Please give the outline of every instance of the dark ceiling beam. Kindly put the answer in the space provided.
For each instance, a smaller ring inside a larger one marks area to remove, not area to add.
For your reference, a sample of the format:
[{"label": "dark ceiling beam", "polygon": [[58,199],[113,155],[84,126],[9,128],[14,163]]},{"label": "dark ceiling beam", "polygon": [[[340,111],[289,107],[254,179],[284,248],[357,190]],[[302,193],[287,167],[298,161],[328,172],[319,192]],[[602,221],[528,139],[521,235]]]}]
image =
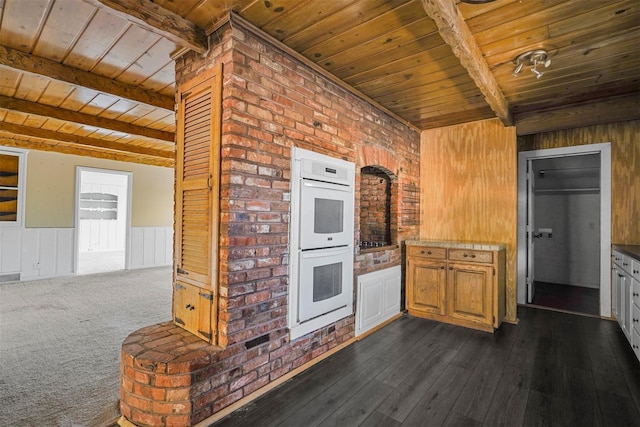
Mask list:
[{"label": "dark ceiling beam", "polygon": [[509,106],[481,52],[471,32],[465,22],[453,0],[421,0],[424,8],[429,17],[434,20],[443,39],[452,49],[453,53],[459,60],[484,96],[487,103],[506,127],[514,124],[509,110]]},{"label": "dark ceiling beam", "polygon": [[169,10],[161,7],[149,0],[84,0],[86,2],[120,17],[143,27],[179,45],[195,51],[201,54],[208,51],[208,40],[204,30],[192,22]]},{"label": "dark ceiling beam", "polygon": [[146,156],[132,153],[130,154],[94,148],[87,146],[79,146],[72,143],[67,143],[59,141],[54,141],[42,139],[38,139],[12,134],[1,134],[2,146],[21,148],[30,150],[45,151],[80,156],[105,159],[109,160],[164,167],[173,168],[175,163],[174,159],[170,159]]},{"label": "dark ceiling beam", "polygon": [[632,93],[615,97],[569,105],[514,114],[517,135],[519,136],[595,125],[640,119],[640,98],[637,93]]},{"label": "dark ceiling beam", "polygon": [[158,108],[174,111],[174,98],[143,89],[138,86],[131,85],[114,80],[43,58],[0,45],[0,66],[46,77],[68,83],[77,87],[82,87]]},{"label": "dark ceiling beam", "polygon": [[72,143],[78,146],[84,146],[125,153],[133,153],[161,159],[174,159],[174,151],[162,150],[144,147],[120,142],[110,141],[68,133],[61,132],[4,122],[0,122],[0,132],[6,132],[12,134],[54,141],[62,141],[68,143]]},{"label": "dark ceiling beam", "polygon": [[19,99],[0,95],[0,109],[51,118],[106,130],[124,133],[134,136],[139,136],[169,142],[174,142],[174,133],[136,125],[124,122],[78,112]]}]

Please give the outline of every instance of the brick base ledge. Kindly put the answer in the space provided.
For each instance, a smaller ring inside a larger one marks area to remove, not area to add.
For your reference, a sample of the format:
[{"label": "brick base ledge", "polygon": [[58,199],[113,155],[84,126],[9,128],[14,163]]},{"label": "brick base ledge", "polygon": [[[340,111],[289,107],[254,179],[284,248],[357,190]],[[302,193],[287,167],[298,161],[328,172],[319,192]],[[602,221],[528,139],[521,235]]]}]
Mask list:
[{"label": "brick base ledge", "polygon": [[143,328],[130,334],[122,344],[121,362],[120,407],[123,417],[134,425],[145,426],[189,426],[211,415],[213,402],[221,398],[224,390],[214,387],[210,379],[222,370],[221,361],[228,356],[223,349],[213,346],[170,322],[165,322]]},{"label": "brick base ledge", "polygon": [[154,427],[191,426],[204,421],[205,425],[222,417],[354,342],[356,339],[352,337],[248,394],[230,401],[226,398],[229,392],[227,387],[229,363],[236,350],[213,346],[170,322],[166,322],[140,329],[129,335],[122,344],[120,403],[122,416],[117,423],[122,427],[150,426]]}]

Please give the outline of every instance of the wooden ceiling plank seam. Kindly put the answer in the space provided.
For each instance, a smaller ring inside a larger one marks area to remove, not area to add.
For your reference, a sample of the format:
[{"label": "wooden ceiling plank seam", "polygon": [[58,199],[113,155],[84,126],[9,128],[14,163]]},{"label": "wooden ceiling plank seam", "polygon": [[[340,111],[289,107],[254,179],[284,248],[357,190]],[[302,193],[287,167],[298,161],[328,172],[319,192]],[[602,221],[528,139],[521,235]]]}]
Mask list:
[{"label": "wooden ceiling plank seam", "polygon": [[143,104],[174,111],[174,98],[148,91],[117,81],[85,71],[32,55],[4,46],[0,46],[0,66],[18,70],[28,73],[40,75],[81,87],[85,87],[97,91],[132,100]]},{"label": "wooden ceiling plank seam", "polygon": [[174,141],[174,133],[160,131],[150,128],[137,126],[133,124],[126,123],[70,110],[66,110],[20,99],[0,96],[0,108],[7,110],[12,110],[44,117],[52,117],[60,120],[72,122],[83,125],[134,135],[142,136],[153,139],[172,142]]},{"label": "wooden ceiling plank seam", "polygon": [[[350,4],[338,14],[336,13],[327,17],[323,20],[308,26],[287,38],[282,41],[299,52],[308,48],[313,44],[316,45],[330,39],[336,35],[338,31],[346,25],[350,25],[355,21],[358,26],[375,19],[382,14],[378,11],[383,11],[387,9],[394,10],[412,0],[385,0],[363,1],[358,0]],[[361,10],[364,5],[368,8],[366,11]],[[354,9],[352,13],[350,9]]]},{"label": "wooden ceiling plank seam", "polygon": [[145,155],[162,158],[173,158],[174,152],[170,151],[155,149],[141,149],[134,145],[111,142],[95,138],[86,137],[62,132],[52,131],[39,128],[34,128],[22,125],[5,122],[0,122],[0,131],[21,135],[44,139],[68,142],[74,144],[100,148],[104,149]]},{"label": "wooden ceiling plank seam", "polygon": [[521,0],[501,0],[498,2],[491,2],[483,4],[473,4],[463,3],[457,0],[457,5],[462,14],[466,20],[476,17],[483,14],[491,12],[504,7],[510,3],[521,2]]},{"label": "wooden ceiling plank seam", "polygon": [[[406,44],[400,46],[389,44],[388,48],[384,52],[375,50],[375,45],[366,46],[372,50],[373,51],[360,50],[351,51],[350,54],[340,55],[333,56],[335,61],[340,58],[341,63],[336,68],[335,63],[328,65],[324,64],[327,69],[344,80],[349,79],[351,75],[361,74],[384,65],[387,61],[401,58],[405,55],[411,55],[437,48],[444,45],[442,39],[438,33],[434,32],[426,35],[418,39],[413,40]],[[374,50],[374,56],[371,55]]]},{"label": "wooden ceiling plank seam", "polygon": [[[640,7],[636,2],[628,7],[624,13],[616,13],[619,9],[612,5],[592,11],[585,15],[594,15],[590,18],[579,15],[549,24],[545,23],[538,27],[532,28],[531,23],[527,23],[527,30],[517,35],[506,34],[505,38],[480,45],[486,60],[490,66],[494,65],[498,62],[493,58],[499,55],[503,58],[501,62],[511,61],[518,54],[531,48],[541,48],[552,45],[554,49],[569,45],[575,41],[585,37],[593,38],[599,35],[598,31],[605,33],[611,32],[611,28],[617,28],[621,31],[637,26],[638,20],[637,14]],[[508,58],[504,59],[504,53],[508,52]],[[609,12],[602,15],[603,9]],[[585,22],[590,23],[586,26]]]},{"label": "wooden ceiling plank seam", "polygon": [[[267,29],[267,27],[280,18],[288,16],[293,10],[310,1],[311,0],[272,0],[268,2],[260,1],[252,2],[248,7],[243,10],[242,16],[246,16],[248,21],[254,23],[255,26],[265,32],[271,34]],[[292,10],[289,10],[289,5],[291,5]],[[274,39],[278,40],[278,38],[274,36]]]},{"label": "wooden ceiling plank seam", "polygon": [[[308,46],[291,46],[297,51],[308,57],[315,57],[319,45],[325,49],[329,46],[335,46],[334,51],[326,54],[325,60],[330,57],[345,50],[345,48],[352,49],[375,40],[401,28],[404,28],[427,17],[421,13],[416,13],[416,2],[407,2],[396,8],[391,9],[362,23],[352,26],[350,22],[342,32],[335,33],[326,39],[321,37],[316,41]],[[343,46],[339,46],[341,43],[350,43]],[[376,31],[371,33],[372,26]]]},{"label": "wooden ceiling plank seam", "polygon": [[42,33],[51,13],[52,7],[55,0],[50,0],[47,9],[44,14],[40,24],[34,35],[34,40],[32,44],[28,50],[29,53],[32,53]]},{"label": "wooden ceiling plank seam", "polygon": [[[91,11],[83,17],[86,17],[81,25],[74,27],[76,20],[71,20],[72,24],[69,23],[68,11],[64,9],[64,5],[59,5],[50,14],[45,27],[34,49],[30,53],[40,57],[46,54],[49,59],[64,63],[78,42],[80,38],[94,18],[98,10],[87,5],[85,6]],[[55,38],[47,33],[50,31],[55,32],[58,27],[52,22],[60,13],[60,20],[64,22],[64,32],[73,31],[69,28],[75,29],[72,39],[67,42],[65,47],[57,49],[64,52],[57,53],[52,49],[50,44],[40,50],[40,43],[49,43]],[[74,12],[78,11],[78,4],[73,4],[69,3],[73,8]],[[80,12],[85,11],[81,9]]]},{"label": "wooden ceiling plank seam", "polygon": [[[131,77],[137,75],[141,77],[141,80],[135,80],[134,84],[141,86],[154,75],[164,69],[169,64],[174,64],[174,60],[167,56],[166,61],[159,57],[155,62],[147,59],[153,56],[153,51],[157,49],[162,54],[165,50],[162,44],[164,39],[160,38],[151,47],[141,54],[138,58],[119,74],[119,80],[132,84]],[[138,68],[147,71],[151,63],[159,64],[161,65],[155,65],[156,68],[147,73],[143,74],[128,71],[134,68]]]},{"label": "wooden ceiling plank seam", "polygon": [[383,76],[381,78],[361,84],[352,83],[350,80],[348,82],[358,89],[375,95],[388,93],[395,90],[401,91],[409,87],[413,87],[436,83],[465,74],[470,82],[472,81],[457,59],[452,54],[451,56],[433,63],[433,68],[430,64],[413,67],[408,69],[403,73],[395,73]]},{"label": "wooden ceiling plank seam", "polygon": [[149,0],[83,0],[99,8],[106,8],[109,12],[133,23],[144,27],[179,45],[187,47],[201,54],[206,53],[209,49],[207,37],[204,30],[185,18],[155,4]]},{"label": "wooden ceiling plank seam", "polygon": [[[317,52],[313,54],[314,49],[301,52],[304,56],[328,69],[337,70],[348,68],[352,63],[357,63],[367,56],[367,52],[373,50],[377,50],[383,45],[387,51],[394,52],[398,51],[400,47],[404,48],[415,45],[421,40],[431,40],[427,47],[423,47],[423,49],[436,47],[439,42],[432,40],[437,33],[436,29],[430,26],[431,21],[428,17],[424,16],[401,27],[396,28],[391,31],[385,31],[372,37],[352,45],[348,47],[344,46],[336,47],[332,53],[325,55]],[[385,56],[381,51],[380,56]]]},{"label": "wooden ceiling plank seam", "polygon": [[51,8],[51,4],[53,0],[38,0],[29,2],[21,1],[16,1],[8,3],[3,9],[3,25],[0,29],[0,43],[12,42],[15,47],[30,53],[33,49],[37,40],[37,35],[44,24]]},{"label": "wooden ceiling plank seam", "polygon": [[509,21],[518,19],[522,17],[532,17],[541,11],[543,14],[545,9],[565,2],[568,0],[530,0],[524,1],[519,0],[505,5],[497,9],[499,12],[488,11],[488,12],[466,20],[467,25],[472,34],[476,34],[504,24],[506,16]]},{"label": "wooden ceiling plank seam", "polygon": [[[535,23],[539,23],[548,26],[572,17],[576,16],[576,9],[574,0],[565,1],[544,9],[544,11],[534,16],[526,15],[521,17],[510,19],[510,20],[490,29],[481,32],[473,33],[476,40],[479,45],[487,44],[488,42],[497,40],[508,35],[512,36],[530,30]],[[592,6],[599,2],[587,2]],[[587,11],[581,10],[580,16]],[[583,6],[585,1],[579,0]]]},{"label": "wooden ceiling plank seam", "polygon": [[[306,2],[299,2],[298,6],[282,14],[278,15],[276,19],[261,27],[266,32],[272,35],[277,39],[283,42],[288,37],[289,33],[294,34],[305,29],[309,26],[325,20],[330,16],[343,10],[348,3],[352,4],[353,0],[337,0],[320,2],[311,0]],[[280,25],[281,21],[286,21],[285,31]]]},{"label": "wooden ceiling plank seam", "polygon": [[441,35],[445,42],[451,46],[454,53],[460,60],[463,67],[467,69],[471,77],[475,81],[490,107],[505,126],[511,126],[513,122],[511,117],[508,104],[486,62],[468,27],[460,15],[454,3],[448,0],[421,0],[428,15],[435,21]]},{"label": "wooden ceiling plank seam", "polygon": [[436,65],[441,61],[446,61],[450,58],[455,58],[452,54],[450,47],[445,44],[440,45],[440,46],[410,55],[404,58],[391,61],[387,64],[383,64],[371,69],[354,74],[349,76],[349,81],[359,85],[374,85],[378,82],[384,81],[388,77],[399,74],[404,75],[413,71],[419,71],[423,68],[432,64]]},{"label": "wooden ceiling plank seam", "polygon": [[389,109],[347,84],[339,78],[297,52],[261,30],[232,11],[229,21],[232,25],[236,25],[260,38],[274,46],[296,60],[301,62],[314,71],[342,89],[377,108],[383,113],[416,131],[421,130],[410,122],[394,113]]}]

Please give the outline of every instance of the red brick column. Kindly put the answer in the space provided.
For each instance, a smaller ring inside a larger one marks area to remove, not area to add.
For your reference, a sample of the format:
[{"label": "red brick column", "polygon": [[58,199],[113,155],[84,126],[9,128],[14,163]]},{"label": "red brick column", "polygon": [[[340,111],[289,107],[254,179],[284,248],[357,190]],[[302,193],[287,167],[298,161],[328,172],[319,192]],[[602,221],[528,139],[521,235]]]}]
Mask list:
[{"label": "red brick column", "polygon": [[140,329],[127,337],[122,346],[121,379],[121,412],[126,419],[140,426],[186,426],[191,425],[211,415],[211,405],[228,391],[225,386],[215,387],[210,379],[220,368],[217,360],[222,351],[169,322],[165,322]]}]

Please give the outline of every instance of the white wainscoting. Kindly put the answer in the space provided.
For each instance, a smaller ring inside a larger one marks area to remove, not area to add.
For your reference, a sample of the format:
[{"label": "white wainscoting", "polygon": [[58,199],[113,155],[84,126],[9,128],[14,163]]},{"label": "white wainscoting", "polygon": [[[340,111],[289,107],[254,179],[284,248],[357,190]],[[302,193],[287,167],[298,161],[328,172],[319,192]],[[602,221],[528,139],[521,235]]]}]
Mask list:
[{"label": "white wainscoting", "polygon": [[35,228],[8,227],[0,229],[0,275],[20,274],[20,280],[28,280],[68,275],[73,274],[73,268],[74,228]]},{"label": "white wainscoting", "polygon": [[355,335],[358,336],[364,333],[400,313],[401,293],[401,266],[396,266],[358,276],[358,281],[356,315],[356,328]]},{"label": "white wainscoting", "polygon": [[[40,228],[0,227],[0,284],[4,278],[13,281],[19,276],[19,280],[29,280],[69,275],[74,274],[75,240],[75,228]],[[173,257],[173,232],[172,227],[132,227],[131,232],[131,248],[129,252],[129,269],[136,269],[171,265]]]},{"label": "white wainscoting", "polygon": [[173,259],[173,227],[132,227],[131,232],[131,242],[129,254],[129,269],[136,269],[172,265]]}]

